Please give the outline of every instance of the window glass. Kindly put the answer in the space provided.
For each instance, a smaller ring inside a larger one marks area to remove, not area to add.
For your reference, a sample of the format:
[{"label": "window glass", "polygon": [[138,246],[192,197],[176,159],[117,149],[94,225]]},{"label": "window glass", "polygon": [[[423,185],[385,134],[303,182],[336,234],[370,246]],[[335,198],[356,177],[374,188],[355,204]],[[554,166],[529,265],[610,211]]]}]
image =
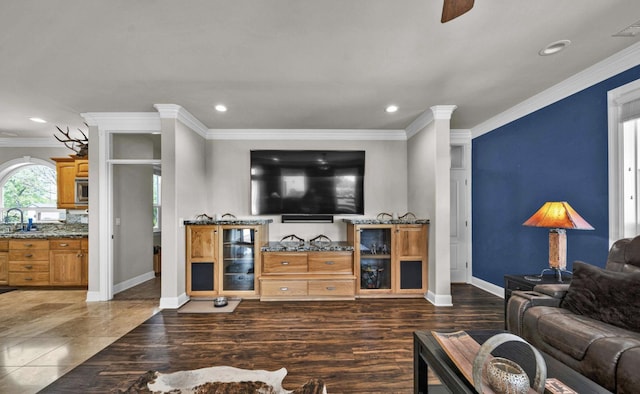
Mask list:
[{"label": "window glass", "polygon": [[46,221],[56,221],[60,219],[60,212],[57,208],[57,197],[56,174],[55,170],[46,166],[40,165],[29,165],[20,167],[11,173],[4,179],[0,185],[2,188],[2,216],[5,222],[16,222],[20,220],[20,213],[12,214],[7,218],[4,213],[10,208],[16,207],[21,209],[24,213],[24,221],[31,217],[35,222]]}]

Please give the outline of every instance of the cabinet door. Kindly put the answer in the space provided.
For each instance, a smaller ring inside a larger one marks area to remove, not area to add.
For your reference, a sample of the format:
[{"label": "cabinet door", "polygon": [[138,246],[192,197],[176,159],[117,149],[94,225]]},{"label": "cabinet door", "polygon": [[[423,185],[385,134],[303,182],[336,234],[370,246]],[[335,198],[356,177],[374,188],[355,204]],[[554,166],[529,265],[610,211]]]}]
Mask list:
[{"label": "cabinet door", "polygon": [[392,226],[382,226],[370,227],[362,226],[357,232],[356,237],[357,241],[356,248],[356,253],[358,253],[359,265],[359,294],[389,293],[392,288]]},{"label": "cabinet door", "polygon": [[217,248],[218,236],[218,226],[187,226],[187,284],[186,286],[187,294],[191,296],[212,296],[217,294],[216,275],[218,246]]},{"label": "cabinet door", "polygon": [[209,261],[214,262],[216,259],[217,247],[216,249],[217,235],[217,226],[193,226],[188,228],[190,236],[188,241],[190,246],[189,254],[192,261]]},{"label": "cabinet door", "polygon": [[427,229],[426,225],[409,225],[397,225],[395,232],[395,261],[397,261],[394,271],[395,282],[394,285],[396,293],[422,293],[426,291],[426,275]]},{"label": "cabinet door", "polygon": [[76,169],[75,164],[72,160],[68,162],[56,162],[57,176],[57,205],[59,209],[71,209],[75,208],[75,185]]},{"label": "cabinet door", "polygon": [[75,251],[61,250],[52,250],[50,253],[50,281],[51,285],[65,285],[78,286],[82,285],[82,254],[79,250]]},{"label": "cabinet door", "polygon": [[255,282],[256,244],[256,230],[252,227],[223,227],[222,232],[222,265],[221,263],[222,289],[223,292],[255,292],[256,286]]},{"label": "cabinet door", "polygon": [[9,284],[8,283],[8,253],[6,252],[0,252],[0,284],[5,285]]}]

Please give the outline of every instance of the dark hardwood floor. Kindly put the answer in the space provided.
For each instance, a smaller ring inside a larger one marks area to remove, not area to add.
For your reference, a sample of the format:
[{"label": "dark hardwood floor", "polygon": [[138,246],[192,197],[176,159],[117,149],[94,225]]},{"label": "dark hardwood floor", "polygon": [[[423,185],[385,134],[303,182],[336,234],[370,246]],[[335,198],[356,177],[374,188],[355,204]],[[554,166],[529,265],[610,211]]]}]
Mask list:
[{"label": "dark hardwood floor", "polygon": [[140,375],[149,370],[169,372],[224,365],[248,369],[274,370],[284,367],[289,371],[282,385],[289,390],[300,386],[313,377],[325,380],[329,393],[411,393],[413,389],[413,330],[503,329],[503,300],[470,285],[452,285],[454,307],[436,307],[423,299],[360,299],[355,301],[315,302],[264,302],[244,299],[233,313],[199,314],[179,314],[174,310],[163,310],[43,390],[44,393],[112,392],[129,387]]}]

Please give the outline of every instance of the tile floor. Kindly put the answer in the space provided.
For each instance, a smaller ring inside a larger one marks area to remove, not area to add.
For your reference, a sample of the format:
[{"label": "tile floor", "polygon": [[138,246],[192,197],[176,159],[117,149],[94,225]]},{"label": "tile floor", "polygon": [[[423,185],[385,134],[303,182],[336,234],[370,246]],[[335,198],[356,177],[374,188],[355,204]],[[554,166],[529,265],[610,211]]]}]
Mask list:
[{"label": "tile floor", "polygon": [[36,393],[140,324],[159,311],[157,299],[132,300],[128,299],[86,303],[86,290],[16,290],[11,292],[0,294],[0,393]]}]

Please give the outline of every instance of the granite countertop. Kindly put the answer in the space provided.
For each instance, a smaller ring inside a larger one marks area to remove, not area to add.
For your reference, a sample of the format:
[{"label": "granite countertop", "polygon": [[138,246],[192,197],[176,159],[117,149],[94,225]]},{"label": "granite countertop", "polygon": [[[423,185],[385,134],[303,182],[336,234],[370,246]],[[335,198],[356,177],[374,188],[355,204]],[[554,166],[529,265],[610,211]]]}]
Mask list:
[{"label": "granite countertop", "polygon": [[88,224],[64,224],[42,223],[36,223],[37,230],[27,231],[15,231],[15,225],[0,225],[0,239],[38,239],[61,238],[88,238]]},{"label": "granite countertop", "polygon": [[261,247],[261,252],[297,252],[320,251],[352,251],[354,250],[353,246],[345,242],[318,243],[318,244],[306,242],[302,243],[294,242],[270,242],[266,245]]},{"label": "granite countertop", "polygon": [[222,219],[218,220],[214,219],[208,219],[204,220],[185,220],[183,225],[259,225],[271,223],[273,222],[273,219]]},{"label": "granite countertop", "polygon": [[361,218],[344,218],[343,221],[347,223],[356,224],[429,224],[431,220],[427,219],[383,219]]}]

